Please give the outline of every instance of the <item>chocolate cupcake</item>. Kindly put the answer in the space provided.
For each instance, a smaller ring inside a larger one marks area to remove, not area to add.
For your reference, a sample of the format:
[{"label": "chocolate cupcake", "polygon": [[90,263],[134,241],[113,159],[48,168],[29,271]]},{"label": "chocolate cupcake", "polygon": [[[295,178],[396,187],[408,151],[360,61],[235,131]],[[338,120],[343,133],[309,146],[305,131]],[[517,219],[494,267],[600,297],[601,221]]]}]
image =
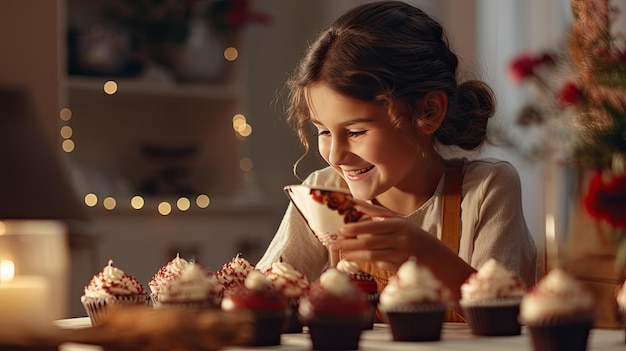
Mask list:
[{"label": "chocolate cupcake", "polygon": [[471,330],[474,335],[487,336],[521,335],[521,327],[518,319],[520,302],[526,291],[526,285],[516,276],[501,265],[494,259],[490,259],[481,266],[479,270],[471,275],[461,287],[461,300],[459,301]]},{"label": "chocolate cupcake", "polygon": [[582,284],[562,269],[557,268],[552,270],[527,292],[522,299],[520,307],[520,321],[526,325],[530,334],[534,351],[584,351],[587,347],[589,333],[594,321],[594,304],[593,295]]},{"label": "chocolate cupcake", "polygon": [[248,274],[243,284],[235,284],[225,291],[221,306],[222,310],[229,313],[236,313],[244,311],[252,314],[254,321],[254,334],[250,345],[257,346],[280,345],[280,339],[284,324],[289,313],[289,305],[288,298],[271,283],[263,273],[257,270],[252,270]]},{"label": "chocolate cupcake", "polygon": [[389,323],[394,341],[435,341],[440,340],[442,326],[448,307],[450,294],[448,290],[440,281],[436,279],[428,268],[419,265],[412,259],[405,262],[398,270],[395,276],[391,277],[387,285],[381,293],[380,298],[379,309]]},{"label": "chocolate cupcake", "polygon": [[299,314],[304,324],[308,325],[310,336],[314,350],[358,350],[363,325],[370,315],[372,307],[367,301],[365,295],[350,279],[347,275],[335,269],[329,269],[321,275],[319,281],[310,284],[310,288],[306,295],[301,298],[299,310]]},{"label": "chocolate cupcake", "polygon": [[270,268],[265,273],[267,277],[274,285],[278,289],[289,299],[290,305],[290,313],[283,329],[284,333],[301,333],[303,326],[298,316],[298,312],[300,297],[304,295],[308,290],[309,286],[309,282],[305,275],[294,268],[291,264],[284,262],[274,262]]},{"label": "chocolate cupcake", "polygon": [[338,270],[348,275],[350,278],[366,295],[367,300],[372,307],[371,313],[365,322],[364,329],[373,329],[379,299],[378,288],[376,281],[371,275],[361,270],[356,262],[343,259],[338,262],[336,267]]}]

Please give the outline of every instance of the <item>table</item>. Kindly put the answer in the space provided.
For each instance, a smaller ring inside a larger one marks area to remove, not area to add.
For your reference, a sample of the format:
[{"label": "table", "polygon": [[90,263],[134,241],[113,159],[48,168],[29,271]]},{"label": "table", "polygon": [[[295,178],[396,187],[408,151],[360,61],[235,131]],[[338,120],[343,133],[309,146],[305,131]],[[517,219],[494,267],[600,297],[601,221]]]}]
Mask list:
[{"label": "table", "polygon": [[[454,351],[458,350],[467,351],[500,351],[504,350],[511,351],[532,350],[531,342],[526,330],[522,327],[522,335],[505,337],[479,337],[472,335],[467,325],[463,323],[444,323],[440,342],[393,342],[388,324],[376,323],[373,330],[364,331],[361,338],[360,351],[427,351],[431,350],[444,351]],[[626,351],[625,336],[624,330],[602,329],[593,329],[589,335],[588,351]],[[232,351],[267,350],[288,351],[300,351],[311,350],[311,344],[308,334],[282,334],[281,345],[272,347],[230,347],[225,349]],[[62,328],[79,328],[91,326],[88,317],[60,320],[55,323]],[[103,351],[100,347],[88,345],[66,343],[60,347],[60,351]]]}]

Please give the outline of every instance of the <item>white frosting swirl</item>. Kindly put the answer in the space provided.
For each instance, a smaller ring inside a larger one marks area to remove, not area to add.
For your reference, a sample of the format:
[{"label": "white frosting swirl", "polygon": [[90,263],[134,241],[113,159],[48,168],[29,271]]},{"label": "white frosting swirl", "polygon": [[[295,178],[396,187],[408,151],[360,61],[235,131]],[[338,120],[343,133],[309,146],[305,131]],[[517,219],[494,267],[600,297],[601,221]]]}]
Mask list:
[{"label": "white frosting swirl", "polygon": [[145,293],[141,284],[133,277],[123,272],[125,271],[113,266],[112,260],[109,260],[108,265],[103,268],[103,271],[94,276],[84,290],[85,297],[94,298],[103,298],[119,296],[140,295]]},{"label": "white frosting swirl", "polygon": [[472,302],[491,301],[504,298],[511,299],[521,299],[526,291],[526,286],[520,279],[492,258],[483,264],[478,271],[472,274],[465,283],[461,285],[461,290],[462,302]]},{"label": "white frosting swirl", "polygon": [[244,282],[249,272],[255,269],[253,265],[239,254],[237,254],[231,261],[223,265],[221,269],[217,273],[217,278],[221,284],[227,287],[240,283]]},{"label": "white frosting swirl", "polygon": [[271,268],[266,273],[268,279],[280,290],[288,297],[299,297],[306,291],[309,285],[309,281],[302,273],[295,269],[291,264],[284,262],[273,262]]},{"label": "white frosting swirl", "polygon": [[189,263],[184,268],[179,277],[168,280],[161,288],[158,299],[162,303],[174,302],[181,302],[213,300],[217,304],[221,296],[222,287],[215,276],[199,264],[193,263]]},{"label": "white frosting swirl", "polygon": [[336,268],[339,271],[349,275],[353,274],[357,274],[360,270],[360,269],[357,262],[343,259],[337,263]]},{"label": "white frosting swirl", "polygon": [[319,277],[320,285],[332,294],[338,296],[353,295],[356,291],[356,287],[350,280],[349,276],[345,274],[334,268],[329,268]]},{"label": "white frosting swirl", "polygon": [[542,320],[556,317],[569,316],[584,313],[591,313],[594,303],[592,294],[584,288],[582,284],[563,270],[557,268],[552,270],[537,283],[522,299],[520,307],[520,315],[522,320],[526,323],[531,323]]},{"label": "white frosting swirl", "polygon": [[248,273],[244,283],[246,288],[251,290],[262,291],[270,291],[274,289],[273,283],[261,272],[255,269]]},{"label": "white frosting swirl", "polygon": [[386,307],[393,307],[427,303],[447,303],[450,295],[449,291],[439,280],[435,278],[431,271],[426,267],[418,265],[414,260],[408,260],[399,268],[395,276],[391,277],[387,285],[381,293],[380,298],[380,305]]},{"label": "white frosting swirl", "polygon": [[180,277],[182,272],[188,264],[190,262],[180,257],[178,253],[177,256],[169,262],[156,273],[148,284],[150,289],[152,293],[158,293],[162,286],[166,284],[169,280]]}]

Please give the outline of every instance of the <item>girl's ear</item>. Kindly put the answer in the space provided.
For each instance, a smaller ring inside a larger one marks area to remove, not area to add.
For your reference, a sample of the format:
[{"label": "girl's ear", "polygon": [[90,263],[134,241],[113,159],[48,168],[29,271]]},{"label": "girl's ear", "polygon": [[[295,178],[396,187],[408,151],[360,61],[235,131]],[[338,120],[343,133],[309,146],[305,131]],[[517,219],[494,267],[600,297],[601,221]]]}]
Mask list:
[{"label": "girl's ear", "polygon": [[446,114],[448,102],[447,96],[444,91],[435,91],[429,93],[417,102],[417,111],[418,115],[416,121],[417,126],[423,134],[433,134],[440,126]]}]

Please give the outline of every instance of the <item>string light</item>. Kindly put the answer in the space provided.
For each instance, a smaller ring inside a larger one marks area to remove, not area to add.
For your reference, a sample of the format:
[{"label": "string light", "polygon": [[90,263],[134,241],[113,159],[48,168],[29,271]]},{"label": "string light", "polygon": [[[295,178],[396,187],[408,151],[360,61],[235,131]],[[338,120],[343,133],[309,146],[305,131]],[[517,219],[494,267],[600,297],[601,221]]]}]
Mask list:
[{"label": "string light", "polygon": [[234,47],[229,47],[225,49],[224,54],[224,58],[229,61],[235,61],[238,57],[238,50]]},{"label": "string light", "polygon": [[116,93],[118,89],[118,86],[116,82],[114,81],[108,81],[104,83],[103,88],[104,92],[109,95],[112,95]]},{"label": "string light", "polygon": [[84,200],[85,204],[90,207],[93,207],[97,205],[98,201],[98,199],[96,195],[92,193],[89,193],[85,195]]},{"label": "string light", "polygon": [[143,197],[139,196],[135,196],[131,198],[131,206],[132,208],[137,210],[142,209],[145,203]]},{"label": "string light", "polygon": [[196,199],[196,205],[200,208],[204,208],[208,207],[210,203],[210,197],[204,194],[200,194],[202,195],[198,195]]},{"label": "string light", "polygon": [[190,207],[191,203],[190,200],[185,197],[182,197],[177,200],[177,208],[181,211],[187,211]]},{"label": "string light", "polygon": [[106,197],[103,201],[103,205],[105,209],[110,210],[112,210],[116,208],[117,203],[114,197]]},{"label": "string light", "polygon": [[171,205],[167,202],[160,202],[158,206],[158,211],[161,215],[166,216],[170,214],[172,209]]},{"label": "string light", "polygon": [[[239,113],[234,115],[232,119],[234,132],[243,137],[247,137],[251,135],[252,131],[252,126],[247,123],[246,117],[243,114]],[[67,153],[72,152],[76,146],[72,138],[74,131],[70,125],[63,125],[60,130],[60,135],[64,139],[61,145],[62,150]],[[253,161],[249,158],[245,157],[240,160],[239,165],[240,169],[244,172],[244,181],[249,182],[256,182],[256,174],[253,170]],[[110,80],[102,84],[102,89],[105,94],[110,95],[116,94],[119,88],[117,82]],[[186,197],[180,197],[176,202],[176,208],[183,212],[188,211],[191,207],[193,201]],[[142,196],[136,195],[131,198],[130,203],[131,208],[137,210],[144,209],[146,201]],[[208,195],[204,194],[196,195],[195,204],[198,208],[203,209],[207,208],[211,201]],[[157,206],[157,210],[161,215],[166,216],[170,214],[172,210],[172,204],[166,201],[162,201]],[[224,58],[229,61],[234,61],[238,59],[239,53],[235,47],[229,47],[224,50]],[[87,207],[96,207],[99,201],[98,196],[93,193],[89,193],[84,196],[84,202]],[[117,205],[117,200],[113,197],[108,196],[102,200],[102,206],[109,211],[116,209]],[[73,116],[72,110],[67,107],[59,109],[59,117],[64,122],[69,122]]]}]

